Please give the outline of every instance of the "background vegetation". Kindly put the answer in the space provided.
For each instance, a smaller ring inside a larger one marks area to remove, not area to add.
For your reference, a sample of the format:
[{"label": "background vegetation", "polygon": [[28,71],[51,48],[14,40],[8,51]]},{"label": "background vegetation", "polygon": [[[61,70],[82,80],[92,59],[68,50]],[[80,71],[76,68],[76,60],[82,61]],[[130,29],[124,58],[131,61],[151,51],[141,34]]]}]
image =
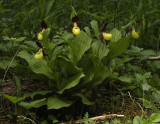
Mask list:
[{"label": "background vegetation", "polygon": [[[0,0],[0,90],[0,122],[5,123],[15,123],[24,124],[37,123],[47,124],[80,119],[84,119],[83,123],[94,123],[91,121],[85,121],[86,118],[110,113],[125,114],[125,119],[114,119],[104,122],[113,124],[126,123],[143,124],[156,123],[160,122],[160,114],[159,110],[160,100],[160,79],[159,75],[160,67],[160,50],[160,4],[159,0],[100,0],[67,0],[63,1],[53,0]],[[74,36],[72,32],[72,28],[68,28],[73,24],[72,19],[76,14],[79,18],[77,22],[81,30],[80,35]],[[101,33],[105,31],[112,34],[112,40],[106,41],[101,39]],[[130,36],[130,30],[134,25],[136,30],[139,34],[139,38],[135,39]],[[39,60],[34,60],[34,55],[38,52],[40,48],[43,48],[43,58]],[[37,35],[44,29],[42,42],[37,39]],[[106,28],[103,27],[107,24]]]}]

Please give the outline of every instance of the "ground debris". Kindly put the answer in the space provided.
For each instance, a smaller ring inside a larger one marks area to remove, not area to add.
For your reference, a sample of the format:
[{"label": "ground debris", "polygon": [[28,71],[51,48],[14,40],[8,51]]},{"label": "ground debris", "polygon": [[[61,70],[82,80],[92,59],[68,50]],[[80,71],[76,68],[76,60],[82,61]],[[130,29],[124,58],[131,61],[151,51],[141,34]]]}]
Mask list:
[{"label": "ground debris", "polygon": [[[124,117],[124,115],[113,114],[109,114],[107,115],[105,114],[103,115],[90,118],[85,119],[87,120],[98,121],[103,121],[104,120],[113,118],[118,117]],[[71,124],[81,123],[83,119],[79,119],[81,120],[76,120],[71,122],[67,122],[57,123],[60,124],[69,124],[73,123]]]}]

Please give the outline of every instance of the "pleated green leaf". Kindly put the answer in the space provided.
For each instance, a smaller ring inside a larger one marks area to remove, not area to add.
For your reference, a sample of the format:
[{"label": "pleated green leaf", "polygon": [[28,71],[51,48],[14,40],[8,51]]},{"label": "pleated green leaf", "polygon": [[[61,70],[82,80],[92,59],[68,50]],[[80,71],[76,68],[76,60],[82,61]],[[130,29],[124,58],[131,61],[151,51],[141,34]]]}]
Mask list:
[{"label": "pleated green leaf", "polygon": [[79,82],[81,78],[85,76],[82,72],[80,72],[76,74],[69,78],[63,80],[61,83],[58,88],[59,88],[59,91],[57,93],[61,94],[65,91],[63,90],[69,89],[76,86]]},{"label": "pleated green leaf", "polygon": [[42,99],[33,101],[29,103],[27,102],[20,102],[19,105],[27,109],[29,109],[33,107],[34,108],[38,108],[47,104],[46,98],[44,98]]},{"label": "pleated green leaf", "polygon": [[118,30],[114,28],[115,29],[112,29],[110,33],[112,34],[112,37],[111,42],[115,42],[121,39],[121,32]]},{"label": "pleated green leaf", "polygon": [[94,73],[94,77],[92,81],[92,85],[95,86],[101,84],[106,77],[108,77],[110,72],[107,66],[104,66],[99,58],[94,55],[91,55],[90,57],[93,63]]},{"label": "pleated green leaf", "polygon": [[95,40],[92,44],[91,48],[92,52],[92,54],[93,54],[99,58],[100,60],[105,56],[108,54],[109,50],[106,45],[99,40]]},{"label": "pleated green leaf", "polygon": [[43,32],[43,42],[42,43],[44,48],[48,48],[50,43],[49,40],[50,29],[49,28],[47,29]]},{"label": "pleated green leaf", "polygon": [[77,73],[77,72],[81,72],[82,70],[83,69],[79,68],[68,59],[62,56],[59,56],[58,58],[58,62],[63,72],[66,77],[69,77]]},{"label": "pleated green leaf", "polygon": [[84,104],[89,105],[93,105],[95,103],[90,101],[87,99],[87,97],[80,93],[76,93],[72,96],[77,96],[81,98],[83,103]]},{"label": "pleated green leaf", "polygon": [[109,44],[109,48],[110,50],[108,54],[107,59],[108,61],[118,56],[119,56],[126,51],[126,50],[129,46],[130,42],[129,37],[125,37],[123,38],[122,38],[116,42],[112,42]]},{"label": "pleated green leaf", "polygon": [[47,101],[47,108],[50,109],[59,109],[65,107],[69,107],[73,102],[68,101],[55,95],[56,96],[49,97]]},{"label": "pleated green leaf", "polygon": [[98,25],[97,21],[93,20],[92,22],[91,20],[91,25],[94,30],[95,34],[95,35],[98,39],[100,34],[98,27]]},{"label": "pleated green leaf", "polygon": [[38,74],[42,74],[46,76],[51,79],[56,79],[56,76],[50,68],[48,67],[47,62],[47,61],[43,59],[39,60],[35,60],[33,55],[29,54],[28,52],[23,50],[24,51],[20,51],[18,54],[18,56],[26,60],[28,63],[32,71]]},{"label": "pleated green leaf", "polygon": [[69,44],[71,48],[71,52],[69,56],[69,57],[73,63],[77,64],[81,59],[83,55],[90,47],[92,39],[91,39],[89,35],[86,34],[88,33],[86,33],[82,31],[81,31],[80,35],[76,36],[76,37],[73,41],[69,42]]}]

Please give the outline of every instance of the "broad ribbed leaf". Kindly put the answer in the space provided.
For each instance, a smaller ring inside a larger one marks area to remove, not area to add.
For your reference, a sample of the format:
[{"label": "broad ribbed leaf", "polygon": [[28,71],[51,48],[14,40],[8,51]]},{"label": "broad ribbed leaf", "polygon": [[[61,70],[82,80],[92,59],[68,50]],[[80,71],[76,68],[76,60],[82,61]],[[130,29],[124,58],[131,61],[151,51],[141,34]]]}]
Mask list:
[{"label": "broad ribbed leaf", "polygon": [[92,36],[89,28],[87,27],[84,28],[84,29],[89,36],[91,37]]},{"label": "broad ribbed leaf", "polygon": [[84,104],[89,105],[93,105],[95,103],[90,101],[86,98],[88,97],[86,97],[82,94],[81,93],[77,93],[72,96],[77,96],[81,98],[83,103]]},{"label": "broad ribbed leaf", "polygon": [[90,57],[93,63],[94,73],[94,77],[92,83],[92,85],[95,85],[93,86],[101,84],[105,78],[109,76],[109,69],[105,66],[104,66],[99,58],[94,55],[91,55]]},{"label": "broad ribbed leaf", "polygon": [[63,72],[66,77],[69,77],[77,73],[77,72],[81,72],[82,70],[83,69],[79,68],[68,59],[62,56],[59,56],[58,58],[58,62]]},{"label": "broad ribbed leaf", "polygon": [[105,78],[109,76],[110,72],[108,68],[102,64],[101,60],[96,56],[92,54],[87,56],[86,56],[84,60],[80,63],[82,66],[85,76],[82,80],[81,86],[86,85],[90,86],[87,88],[92,88],[97,85],[101,84],[104,80]]},{"label": "broad ribbed leaf", "polygon": [[109,70],[108,69],[107,67],[103,65],[100,59],[94,55],[91,55],[90,57],[93,63],[94,71],[95,75],[94,78],[101,77],[108,75],[109,74],[107,74]]},{"label": "broad ribbed leaf", "polygon": [[20,102],[19,105],[27,109],[29,109],[33,107],[34,108],[38,108],[47,104],[46,98],[44,98],[42,99],[33,101],[29,103],[25,102]]},{"label": "broad ribbed leaf", "polygon": [[43,46],[44,48],[48,48],[50,43],[49,40],[50,29],[49,28],[47,29],[43,32]]},{"label": "broad ribbed leaf", "polygon": [[47,66],[47,61],[43,59],[39,60],[35,60],[33,55],[30,54],[26,51],[22,51],[18,53],[18,56],[26,60],[28,63],[32,71],[38,74],[42,74],[46,76],[51,79],[56,79],[56,77],[52,70]]},{"label": "broad ribbed leaf", "polygon": [[84,56],[84,57],[80,63],[81,66],[79,67],[83,68],[83,73],[84,71],[85,76],[86,77],[82,78],[82,83],[81,84],[82,86],[88,83],[93,79],[94,75],[94,70],[93,63],[89,56],[90,55],[88,55]]},{"label": "broad ribbed leaf", "polygon": [[59,89],[58,93],[61,94],[65,91],[63,90],[69,89],[76,86],[79,82],[81,78],[85,76],[82,72],[80,72],[76,74],[69,78],[65,79],[63,79],[63,80],[58,88],[59,88]]},{"label": "broad ribbed leaf", "polygon": [[105,44],[98,40],[97,40],[93,42],[91,46],[92,54],[93,54],[99,58],[101,60],[104,56],[108,56],[107,55],[109,51],[109,50]]},{"label": "broad ribbed leaf", "polygon": [[95,35],[98,39],[100,34],[99,32],[98,25],[97,21],[93,20],[92,22],[91,20],[91,25],[94,30],[95,34]]},{"label": "broad ribbed leaf", "polygon": [[80,35],[76,36],[76,37],[73,41],[69,42],[69,44],[71,48],[71,52],[69,56],[69,57],[73,63],[77,64],[81,59],[85,51],[87,51],[90,47],[91,42],[92,40],[89,35],[88,36],[85,32],[81,31]]},{"label": "broad ribbed leaf", "polygon": [[71,102],[67,101],[62,98],[61,98],[57,96],[52,96],[54,97],[49,97],[47,103],[47,108],[50,109],[59,109],[64,107],[68,107],[73,103]]},{"label": "broad ribbed leaf", "polygon": [[112,37],[111,42],[115,42],[121,39],[121,32],[118,30],[114,28],[115,29],[112,29],[110,33],[112,34]]},{"label": "broad ribbed leaf", "polygon": [[45,95],[51,93],[53,91],[37,91],[33,92],[25,94],[26,97],[31,97],[33,100],[34,96],[39,95]]},{"label": "broad ribbed leaf", "polygon": [[110,60],[120,55],[124,52],[125,52],[128,47],[129,47],[129,43],[130,43],[129,37],[126,37],[122,38],[116,42],[112,42],[109,44],[109,48],[110,50],[108,54],[107,59]]}]

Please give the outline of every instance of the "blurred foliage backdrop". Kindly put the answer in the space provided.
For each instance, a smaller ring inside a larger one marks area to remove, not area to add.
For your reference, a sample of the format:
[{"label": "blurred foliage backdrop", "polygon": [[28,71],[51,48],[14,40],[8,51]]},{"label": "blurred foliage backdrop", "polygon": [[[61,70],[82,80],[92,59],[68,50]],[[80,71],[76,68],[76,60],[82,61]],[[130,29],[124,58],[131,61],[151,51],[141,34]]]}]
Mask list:
[{"label": "blurred foliage backdrop", "polygon": [[[130,92],[143,103],[143,107],[152,109],[154,112],[159,113],[159,109],[156,105],[160,104],[160,78],[159,76],[160,64],[159,60],[149,60],[148,57],[153,57],[160,56],[160,0],[0,0],[0,85],[2,85],[1,99],[0,111],[5,107],[4,97],[8,99],[13,103],[12,105],[15,109],[10,119],[15,120],[19,123],[23,122],[28,119],[27,123],[31,121],[48,123],[52,120],[55,124],[58,120],[68,121],[74,119],[82,118],[85,112],[89,111],[93,117],[98,114],[103,114],[104,111],[117,111],[121,104],[121,96],[125,97],[126,93]],[[39,42],[37,38],[38,33],[42,31],[42,20],[46,23],[47,27],[43,36],[45,40],[41,43],[48,56],[37,62],[32,57],[39,49],[35,42]],[[79,19],[77,23],[81,30],[80,36],[73,36],[71,29],[67,30],[72,24],[72,18],[75,13]],[[109,42],[101,42],[100,36],[103,26],[107,23],[106,32],[110,32],[115,37]],[[6,93],[5,86],[2,82],[5,76],[5,83],[9,80],[13,81],[16,86],[15,93]],[[135,25],[138,20],[144,20],[135,26],[136,31],[138,32],[140,37],[136,40],[130,37],[130,33],[126,34],[127,29]],[[25,109],[22,109],[21,106],[28,109],[33,108],[25,113]],[[42,117],[42,112],[46,112],[46,115]],[[0,114],[9,114],[2,111]],[[52,105],[56,100],[57,104]],[[113,110],[113,105],[117,106]],[[19,117],[23,114],[23,118]],[[85,29],[86,32],[81,31]],[[25,89],[26,86],[30,88]],[[46,104],[48,108],[44,107]],[[87,106],[94,105],[91,107]]]}]

